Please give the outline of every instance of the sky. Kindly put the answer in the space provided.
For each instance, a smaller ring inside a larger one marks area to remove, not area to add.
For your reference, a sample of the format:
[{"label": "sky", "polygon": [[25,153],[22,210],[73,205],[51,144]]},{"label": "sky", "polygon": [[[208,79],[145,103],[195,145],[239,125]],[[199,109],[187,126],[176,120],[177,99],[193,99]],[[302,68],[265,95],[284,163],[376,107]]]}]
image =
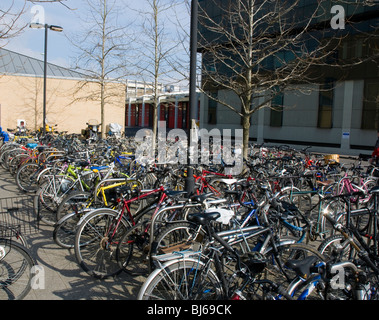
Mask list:
[{"label": "sky", "polygon": [[[83,17],[87,15],[88,11],[83,0],[61,0],[61,2],[52,0],[45,0],[35,1],[27,0],[27,6],[20,22],[21,23],[28,24],[33,21],[41,21],[50,25],[57,25],[63,28],[62,33],[49,30],[48,35],[48,62],[69,68],[74,66],[75,59],[78,55],[78,51],[71,43],[68,38],[78,33],[83,25]],[[44,29],[33,29],[26,26],[21,33],[5,42],[0,42],[0,46],[13,51],[43,60],[44,44]],[[118,18],[121,23],[125,23],[132,27],[138,24],[136,12],[133,9],[143,10],[149,10],[145,0],[116,0],[116,3],[122,10],[118,12]],[[0,9],[9,6],[13,3],[13,9],[23,4],[24,0],[1,0]],[[189,12],[185,9],[184,16]]]},{"label": "sky", "polygon": [[[75,28],[78,24],[78,15],[84,6],[77,5],[83,1],[77,1],[67,0],[61,2],[73,9],[69,9],[65,6],[56,2],[29,2],[22,17],[22,23],[27,23],[36,18],[35,15],[41,13],[40,17],[42,22],[44,18],[45,23],[52,25],[58,25],[63,27],[63,33],[49,31],[48,36],[48,62],[67,67],[71,67],[74,54],[74,49],[67,37],[68,33],[75,32]],[[26,27],[19,35],[8,40],[4,48],[39,59],[43,60],[44,44],[44,29],[34,29]],[[20,5],[24,1],[16,0],[20,2],[16,5]],[[5,1],[12,2],[7,0]]]}]

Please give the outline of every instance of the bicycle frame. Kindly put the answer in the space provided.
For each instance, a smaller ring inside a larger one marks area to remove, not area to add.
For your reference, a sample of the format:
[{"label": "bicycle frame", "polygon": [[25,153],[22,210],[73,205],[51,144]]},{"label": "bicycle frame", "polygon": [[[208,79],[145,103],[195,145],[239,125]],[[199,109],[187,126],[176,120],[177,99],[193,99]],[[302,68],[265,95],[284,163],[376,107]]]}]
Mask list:
[{"label": "bicycle frame", "polygon": [[[311,230],[312,234],[312,239],[318,236],[322,237],[326,235],[327,230],[324,229],[324,223],[325,217],[324,219],[323,213],[325,201],[325,196],[329,193],[324,189],[329,186],[320,186],[322,187],[315,189],[317,190],[302,191],[296,188],[286,189],[291,191],[290,192],[289,198],[291,202],[299,196],[306,196],[310,204],[309,213],[310,213],[317,208],[317,218],[315,222],[315,229]],[[311,199],[314,195],[318,195],[318,200],[316,204],[312,205]]]},{"label": "bicycle frame", "polygon": [[230,179],[234,178],[230,175],[228,175],[221,173],[213,172],[206,170],[202,170],[202,174],[199,176],[194,175],[195,180],[195,184],[198,183],[200,183],[200,189],[197,189],[196,191],[198,195],[204,193],[204,189],[208,188],[209,189],[215,194],[220,196],[220,192],[211,186],[207,180],[206,181],[206,176],[210,174],[210,175],[214,175],[220,177]]},{"label": "bicycle frame", "polygon": [[[320,282],[331,281],[331,277],[332,277],[339,273],[341,269],[350,269],[354,275],[358,275],[360,271],[358,267],[354,263],[350,261],[341,261],[343,262],[332,263],[334,262],[326,263],[323,262],[312,268],[320,271],[312,274],[311,274],[305,279],[298,275],[290,284],[287,290],[289,295],[294,296],[299,287],[302,289],[297,300],[306,300],[313,292]],[[352,290],[353,296],[355,300],[370,300],[370,296],[367,291],[367,289],[360,284],[360,280],[358,276],[354,277],[355,282]],[[279,295],[277,298],[278,299],[282,298]],[[322,298],[327,299],[324,295]],[[305,286],[302,288],[301,288],[303,284]]]},{"label": "bicycle frame", "polygon": [[[129,204],[142,199],[161,192],[164,191],[164,187],[162,186],[158,188],[151,190],[141,190],[140,192],[141,194],[135,197],[128,199],[123,198],[118,201],[120,201],[121,209],[118,210],[108,209],[116,213],[116,217],[113,220],[111,224],[110,224],[106,233],[109,237],[107,242],[113,244],[113,238],[115,235],[122,219],[128,219],[132,225],[132,226],[136,225],[136,220],[137,222],[138,217],[133,215],[130,210]],[[78,227],[85,219],[88,215],[97,210],[101,210],[104,208],[99,208],[101,209],[96,209],[85,213],[81,218],[77,224]],[[165,193],[163,192],[158,202],[158,204],[154,214],[158,211],[159,207],[167,197]],[[141,215],[144,213],[142,211]]]}]

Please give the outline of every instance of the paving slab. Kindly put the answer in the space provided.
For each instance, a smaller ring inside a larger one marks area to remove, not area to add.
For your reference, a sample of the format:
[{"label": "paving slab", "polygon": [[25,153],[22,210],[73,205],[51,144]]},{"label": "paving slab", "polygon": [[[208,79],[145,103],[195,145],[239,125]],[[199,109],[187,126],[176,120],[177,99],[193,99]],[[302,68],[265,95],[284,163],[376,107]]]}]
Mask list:
[{"label": "paving slab", "polygon": [[[35,283],[36,288],[31,290],[24,300],[135,300],[139,290],[144,280],[144,277],[134,277],[122,272],[117,278],[102,280],[94,279],[82,270],[78,264],[75,257],[74,250],[65,249],[58,246],[53,239],[53,227],[41,222],[39,225],[39,230],[27,236],[30,251],[36,260],[39,267],[38,278],[42,280]],[[29,195],[19,191],[12,176],[2,168],[0,168],[0,199],[12,197],[18,198],[27,196]]]},{"label": "paving slab", "polygon": [[[122,273],[115,278],[103,280],[94,279],[82,270],[78,264],[75,257],[74,250],[63,249],[55,243],[52,236],[54,228],[41,222],[37,233],[32,234],[28,238],[29,247],[32,254],[41,268],[41,276],[42,281],[38,283],[37,288],[33,289],[24,300],[135,300],[137,296],[139,289],[145,279],[143,276],[135,277]],[[0,199],[11,197],[25,197],[27,194],[20,192],[16,185],[15,180],[9,173],[0,167]],[[355,161],[351,159],[345,159],[340,162],[350,163]]]}]

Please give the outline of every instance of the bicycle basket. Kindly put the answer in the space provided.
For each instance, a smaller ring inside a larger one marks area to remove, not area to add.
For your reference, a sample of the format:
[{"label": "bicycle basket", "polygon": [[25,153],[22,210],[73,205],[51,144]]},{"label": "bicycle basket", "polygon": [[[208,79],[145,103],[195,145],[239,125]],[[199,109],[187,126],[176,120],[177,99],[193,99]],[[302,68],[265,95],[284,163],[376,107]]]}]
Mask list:
[{"label": "bicycle basket", "polygon": [[39,229],[38,218],[34,211],[33,198],[32,196],[21,196],[17,197],[0,198],[0,237],[5,238],[9,238],[15,236],[16,233],[20,233],[23,235],[29,235],[37,233]]}]

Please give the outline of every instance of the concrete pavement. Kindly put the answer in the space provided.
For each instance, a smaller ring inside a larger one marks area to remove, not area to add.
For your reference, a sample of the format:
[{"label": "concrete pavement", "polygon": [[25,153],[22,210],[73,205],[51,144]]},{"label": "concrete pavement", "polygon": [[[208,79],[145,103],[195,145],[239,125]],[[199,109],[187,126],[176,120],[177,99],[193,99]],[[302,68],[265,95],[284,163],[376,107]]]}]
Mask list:
[{"label": "concrete pavement", "polygon": [[[74,250],[64,249],[55,244],[52,236],[53,228],[41,222],[38,231],[27,236],[31,252],[41,269],[40,280],[36,283],[38,288],[32,290],[24,300],[131,300],[136,299],[139,289],[143,282],[144,277],[132,277],[125,273],[122,273],[114,279],[98,280],[91,277],[81,270],[76,261]],[[19,192],[12,176],[0,167],[0,199],[11,197],[24,197],[26,194]]]},{"label": "concrete pavement", "polygon": [[[52,235],[54,228],[41,222],[38,232],[28,235],[28,242],[30,246],[30,251],[36,260],[42,271],[40,279],[42,280],[38,284],[39,288],[32,290],[24,300],[135,300],[139,290],[144,280],[144,277],[133,277],[125,273],[122,273],[114,279],[98,280],[91,277],[81,270],[76,260],[73,250],[64,249],[55,244]],[[27,195],[19,191],[12,176],[7,172],[0,168],[0,199],[11,197],[25,197]],[[347,160],[340,162],[352,162]]]}]

